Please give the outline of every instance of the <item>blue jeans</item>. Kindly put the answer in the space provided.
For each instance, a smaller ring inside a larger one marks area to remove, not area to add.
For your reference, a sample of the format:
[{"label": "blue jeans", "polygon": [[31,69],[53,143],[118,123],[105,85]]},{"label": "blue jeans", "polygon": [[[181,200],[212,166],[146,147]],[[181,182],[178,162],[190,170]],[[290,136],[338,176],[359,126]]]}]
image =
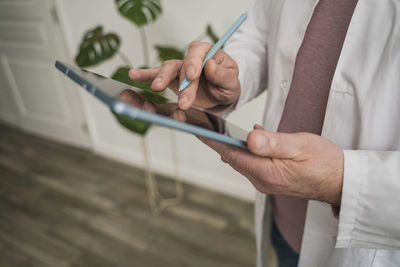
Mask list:
[{"label": "blue jeans", "polygon": [[297,267],[299,259],[299,254],[294,251],[289,245],[283,237],[279,231],[274,220],[272,218],[271,236],[271,240],[273,247],[274,247],[278,257],[279,267]]}]

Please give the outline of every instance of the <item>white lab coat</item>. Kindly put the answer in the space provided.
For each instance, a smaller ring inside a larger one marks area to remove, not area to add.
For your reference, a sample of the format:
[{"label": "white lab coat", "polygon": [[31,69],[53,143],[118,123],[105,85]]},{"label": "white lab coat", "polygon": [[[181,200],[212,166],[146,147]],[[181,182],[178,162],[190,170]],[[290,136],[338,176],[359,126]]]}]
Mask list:
[{"label": "white lab coat", "polygon": [[[400,0],[359,0],[351,21],[332,84],[322,135],[331,140],[344,149],[344,179],[342,199],[339,219],[335,218],[329,205],[315,201],[309,201],[299,266],[309,267],[332,266],[400,266],[400,4]],[[264,120],[264,125],[267,130],[276,131],[279,123],[292,78],[295,60],[308,24],[318,0],[257,0],[246,22],[224,49],[238,62],[242,92],[237,106],[249,101],[268,88],[268,94]],[[268,243],[268,229],[269,205],[265,195],[258,194],[256,200],[256,233],[258,252],[258,266],[262,266]]]}]

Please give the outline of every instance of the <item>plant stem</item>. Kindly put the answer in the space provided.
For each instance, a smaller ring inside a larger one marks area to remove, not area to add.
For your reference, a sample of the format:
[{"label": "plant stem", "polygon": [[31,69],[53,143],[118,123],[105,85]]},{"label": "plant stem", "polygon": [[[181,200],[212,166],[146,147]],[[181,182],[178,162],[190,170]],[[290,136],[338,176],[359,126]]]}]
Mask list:
[{"label": "plant stem", "polygon": [[130,67],[132,67],[132,65],[130,61],[126,55],[121,51],[119,51],[118,55],[123,63],[127,66]]},{"label": "plant stem", "polygon": [[144,29],[144,27],[140,27],[139,30],[141,37],[142,47],[143,51],[144,63],[147,67],[150,67],[150,59],[149,55],[148,42],[146,33]]}]

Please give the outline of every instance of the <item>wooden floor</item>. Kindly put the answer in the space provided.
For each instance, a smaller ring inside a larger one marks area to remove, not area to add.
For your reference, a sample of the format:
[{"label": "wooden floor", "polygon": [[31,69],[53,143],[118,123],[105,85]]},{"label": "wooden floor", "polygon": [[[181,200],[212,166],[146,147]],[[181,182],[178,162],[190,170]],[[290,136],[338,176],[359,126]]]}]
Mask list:
[{"label": "wooden floor", "polygon": [[[168,209],[158,216],[152,215],[149,208],[145,184],[142,171],[126,165],[95,155],[90,152],[59,144],[25,134],[8,127],[0,126],[0,266],[48,266],[52,267],[67,266],[81,267],[102,266],[230,266],[254,266],[255,250],[253,231],[253,204],[185,184],[185,201],[180,205]],[[170,179],[158,177],[164,195],[171,194],[173,185]]]}]

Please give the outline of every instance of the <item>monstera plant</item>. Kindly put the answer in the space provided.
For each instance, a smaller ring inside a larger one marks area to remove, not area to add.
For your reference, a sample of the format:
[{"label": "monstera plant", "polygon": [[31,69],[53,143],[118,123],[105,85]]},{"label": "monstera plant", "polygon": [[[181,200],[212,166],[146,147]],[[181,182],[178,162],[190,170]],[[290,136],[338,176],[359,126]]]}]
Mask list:
[{"label": "monstera plant", "polygon": [[[103,26],[99,25],[91,29],[86,32],[79,47],[79,52],[75,59],[76,64],[82,68],[94,66],[102,63],[118,55],[123,64],[111,75],[112,79],[134,86],[143,90],[142,95],[156,103],[163,103],[162,93],[155,93],[151,91],[149,84],[135,82],[129,79],[128,73],[131,68],[149,68],[150,64],[149,47],[145,27],[151,23],[155,22],[162,14],[162,9],[161,0],[114,0],[117,9],[120,15],[125,18],[136,26],[140,33],[140,40],[142,44],[143,54],[143,64],[132,65],[128,58],[121,50],[121,39],[117,33],[105,33]],[[170,45],[153,45],[156,51],[160,62],[173,59],[183,59],[186,48],[181,49]],[[147,132],[150,126],[148,123],[132,120],[125,117],[114,114],[121,124],[136,133],[143,135]],[[197,40],[201,40],[208,37],[214,43],[218,41],[218,38],[214,32],[211,25],[207,25],[206,30]]]}]

